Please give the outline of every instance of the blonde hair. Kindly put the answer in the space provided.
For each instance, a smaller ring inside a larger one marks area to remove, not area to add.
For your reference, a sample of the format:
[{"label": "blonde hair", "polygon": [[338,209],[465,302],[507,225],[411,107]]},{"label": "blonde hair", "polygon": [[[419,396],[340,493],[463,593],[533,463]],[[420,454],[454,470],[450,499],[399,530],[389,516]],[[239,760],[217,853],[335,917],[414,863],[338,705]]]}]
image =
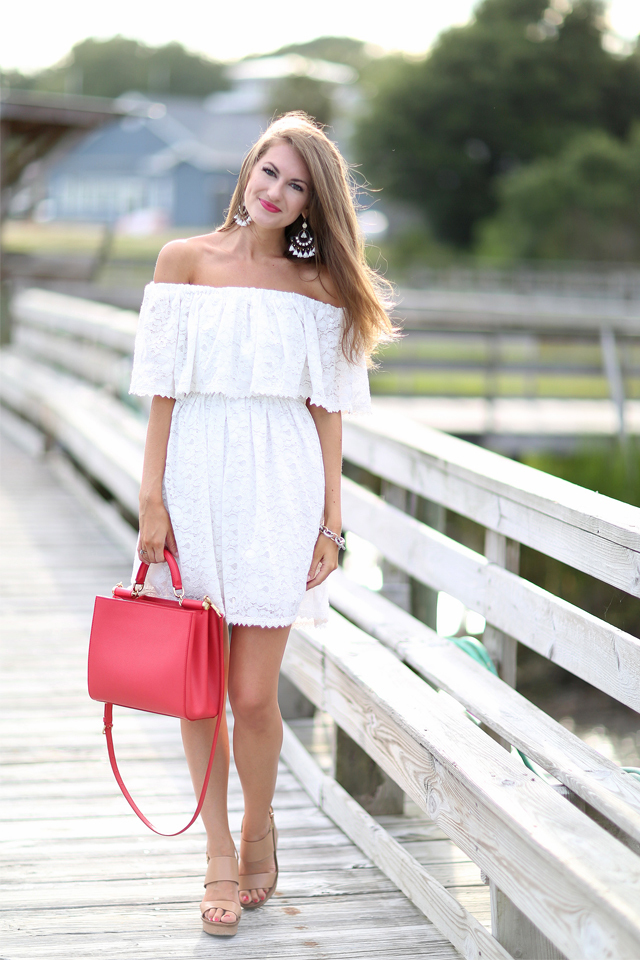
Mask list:
[{"label": "blonde hair", "polygon": [[[294,147],[307,165],[312,180],[307,220],[315,238],[315,260],[317,268],[325,267],[334,286],[346,318],[342,346],[345,357],[352,361],[363,355],[369,360],[377,345],[395,337],[395,331],[387,312],[391,305],[391,285],[370,268],[365,259],[364,242],[358,223],[355,206],[355,185],[346,162],[335,145],[312,119],[302,112],[291,112],[274,121],[245,156],[222,231],[235,227],[234,216],[243,205],[246,186],[254,166],[275,143],[284,141]],[[300,218],[284,230],[287,240],[300,229]],[[289,251],[287,242],[285,256],[295,259]]]}]

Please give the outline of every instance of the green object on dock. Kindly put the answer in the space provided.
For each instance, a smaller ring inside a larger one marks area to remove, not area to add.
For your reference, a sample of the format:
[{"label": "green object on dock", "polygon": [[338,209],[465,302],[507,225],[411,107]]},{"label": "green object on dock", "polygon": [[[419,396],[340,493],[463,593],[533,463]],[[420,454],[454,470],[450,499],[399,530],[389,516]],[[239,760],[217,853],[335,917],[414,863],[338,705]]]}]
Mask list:
[{"label": "green object on dock", "polygon": [[[457,647],[469,655],[480,664],[497,676],[498,672],[485,646],[479,639],[469,636],[461,637],[448,637]],[[516,748],[518,754],[527,768],[531,770],[536,776],[540,776],[530,761],[523,752]]]}]

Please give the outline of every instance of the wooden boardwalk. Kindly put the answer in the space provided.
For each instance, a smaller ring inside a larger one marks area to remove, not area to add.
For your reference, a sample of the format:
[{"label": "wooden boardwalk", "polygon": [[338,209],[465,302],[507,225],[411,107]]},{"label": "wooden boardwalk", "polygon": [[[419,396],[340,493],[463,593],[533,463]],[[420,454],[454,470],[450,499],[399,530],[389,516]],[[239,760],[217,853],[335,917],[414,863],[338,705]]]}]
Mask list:
[{"label": "wooden boardwalk", "polygon": [[[102,731],[100,706],[87,698],[85,677],[86,649],[93,597],[127,575],[130,560],[55,477],[47,465],[4,442],[2,489],[3,607],[1,838],[0,960],[119,957],[136,960],[233,956],[241,960],[264,958],[457,958],[457,952],[375,866],[315,807],[289,770],[281,764],[274,806],[281,835],[279,893],[265,909],[245,915],[236,939],[219,941],[204,934],[197,919],[204,864],[204,835],[200,822],[179,839],[153,836],[130,812],[110,773]],[[176,721],[119,711],[114,734],[126,779],[148,815],[166,830],[180,827],[194,806]],[[387,828],[487,925],[488,897],[477,868],[424,817],[381,818]],[[231,826],[237,838],[242,812],[240,785],[234,770],[230,782]]]}]

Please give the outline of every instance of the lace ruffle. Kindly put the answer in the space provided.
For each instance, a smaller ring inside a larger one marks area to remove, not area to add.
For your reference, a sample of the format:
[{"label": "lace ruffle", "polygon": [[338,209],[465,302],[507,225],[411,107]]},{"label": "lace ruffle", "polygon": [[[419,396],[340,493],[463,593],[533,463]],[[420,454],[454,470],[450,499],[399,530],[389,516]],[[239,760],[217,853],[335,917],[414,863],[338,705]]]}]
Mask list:
[{"label": "lace ruffle", "polygon": [[233,398],[267,396],[308,399],[332,412],[365,413],[370,411],[369,385],[365,360],[351,364],[342,353],[343,310],[296,293],[247,287],[215,287],[151,282],[146,288],[137,332],[130,392],[137,395],[183,398],[190,394],[219,394]]}]

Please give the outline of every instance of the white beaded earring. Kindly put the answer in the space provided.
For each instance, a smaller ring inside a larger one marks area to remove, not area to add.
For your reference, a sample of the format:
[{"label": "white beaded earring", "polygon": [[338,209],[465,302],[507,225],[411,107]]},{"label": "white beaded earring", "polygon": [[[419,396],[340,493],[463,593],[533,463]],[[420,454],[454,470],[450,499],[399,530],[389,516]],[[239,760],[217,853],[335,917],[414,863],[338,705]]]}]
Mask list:
[{"label": "white beaded earring", "polygon": [[243,203],[239,206],[238,212],[234,215],[233,219],[238,225],[242,227],[246,226],[252,222],[252,219],[243,201]]},{"label": "white beaded earring", "polygon": [[290,245],[289,250],[296,258],[309,258],[315,256],[315,240],[312,232],[308,227],[306,218],[303,218],[303,222],[300,231],[296,234],[290,236]]}]

